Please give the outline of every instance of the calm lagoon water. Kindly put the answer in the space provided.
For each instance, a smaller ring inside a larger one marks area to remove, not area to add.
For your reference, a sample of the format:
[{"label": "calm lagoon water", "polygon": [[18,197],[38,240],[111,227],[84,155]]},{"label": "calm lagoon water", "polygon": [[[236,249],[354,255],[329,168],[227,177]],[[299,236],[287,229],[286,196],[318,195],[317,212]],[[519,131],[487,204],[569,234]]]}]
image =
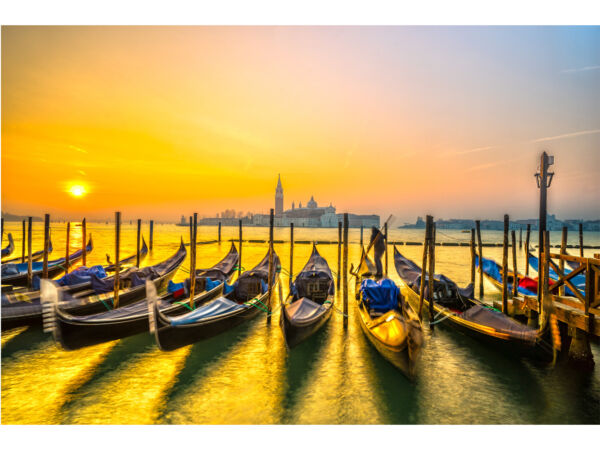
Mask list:
[{"label": "calm lagoon water", "polygon": [[[349,327],[344,331],[341,314],[336,313],[320,332],[289,352],[285,349],[277,310],[268,325],[265,314],[224,334],[172,352],[161,352],[149,333],[70,352],[59,349],[50,336],[40,330],[23,328],[2,332],[1,414],[3,424],[377,424],[600,423],[600,374],[598,368],[587,374],[566,366],[549,367],[497,353],[464,336],[440,326],[427,335],[417,380],[411,383],[372,348],[361,331],[354,305],[354,283],[350,283]],[[442,247],[436,247],[436,272],[445,274],[463,286],[470,281],[470,253],[468,247]],[[142,264],[149,265],[165,259],[177,249],[181,235],[187,241],[188,229],[171,225],[155,225],[154,247]],[[88,224],[88,232],[93,234],[94,250],[88,256],[88,265],[106,263],[106,253],[114,255],[114,224]],[[222,258],[229,249],[229,239],[237,239],[238,227],[222,227],[223,242],[198,246],[198,267],[209,267]],[[299,229],[295,229],[295,240],[336,241],[337,229]],[[242,266],[250,269],[266,254],[267,244],[244,242]],[[52,224],[53,259],[65,254],[65,223]],[[127,256],[135,252],[135,223],[123,223],[121,255]],[[390,241],[422,241],[424,230],[390,230]],[[310,255],[311,245],[296,244],[294,250],[294,273],[298,273]],[[350,229],[349,261],[357,263],[360,255],[359,230]],[[471,236],[460,231],[438,230],[438,241],[467,242]],[[337,245],[321,244],[318,249],[329,262],[333,272],[337,272]],[[244,227],[244,239],[268,239],[268,229]],[[21,223],[6,223],[4,231],[14,233],[16,255],[20,253]],[[420,263],[422,246],[399,246],[400,252]],[[274,245],[285,269],[289,270],[289,243]],[[33,251],[43,247],[43,225],[34,223]],[[198,240],[216,240],[217,227],[199,227]],[[484,242],[502,242],[502,231],[483,231]],[[72,223],[71,246],[81,248],[80,228]],[[484,255],[501,261],[502,247],[485,248]],[[600,233],[585,233],[585,244],[600,245]],[[486,298],[490,303],[501,294],[486,282]],[[275,228],[275,239],[289,240],[289,228]],[[390,253],[389,276],[400,284]],[[599,344],[591,344],[596,362],[600,364]],[[524,252],[518,251],[519,270],[523,270]],[[180,269],[174,280],[183,280],[188,273]],[[552,232],[553,243],[560,243],[560,232]],[[572,233],[568,243],[577,244],[577,233]],[[284,296],[287,292],[287,275],[283,275]],[[144,223],[143,234],[148,238],[148,225]],[[335,305],[341,309],[342,301],[339,295]],[[585,250],[587,257],[599,250]]]}]

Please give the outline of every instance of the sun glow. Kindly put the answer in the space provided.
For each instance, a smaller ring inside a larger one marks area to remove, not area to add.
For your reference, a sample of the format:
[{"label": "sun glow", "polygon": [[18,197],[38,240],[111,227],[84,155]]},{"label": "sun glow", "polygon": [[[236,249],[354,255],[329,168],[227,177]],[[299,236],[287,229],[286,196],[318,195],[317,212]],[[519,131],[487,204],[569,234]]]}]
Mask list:
[{"label": "sun glow", "polygon": [[82,185],[76,184],[78,185],[73,185],[69,188],[68,192],[73,196],[78,198],[84,196],[87,192],[84,186]]}]

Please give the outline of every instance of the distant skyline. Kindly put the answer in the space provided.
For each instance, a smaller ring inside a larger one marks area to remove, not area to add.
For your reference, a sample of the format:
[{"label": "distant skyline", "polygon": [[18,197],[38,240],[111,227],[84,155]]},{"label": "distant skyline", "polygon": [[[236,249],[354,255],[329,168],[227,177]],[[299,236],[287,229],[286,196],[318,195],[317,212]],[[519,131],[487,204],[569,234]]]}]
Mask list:
[{"label": "distant skyline", "polygon": [[516,219],[537,218],[539,193],[533,176],[543,149],[555,157],[554,180],[550,189],[548,210],[562,219],[600,219],[600,27],[2,27],[2,34],[2,210],[15,214],[104,220],[119,209],[127,220],[138,217],[171,221],[195,211],[208,217],[226,209],[265,213],[275,204],[273,194],[280,172],[285,194],[284,209],[313,195],[319,204],[332,202],[338,211],[396,216],[398,225],[431,213],[437,218],[501,218],[505,212]]}]

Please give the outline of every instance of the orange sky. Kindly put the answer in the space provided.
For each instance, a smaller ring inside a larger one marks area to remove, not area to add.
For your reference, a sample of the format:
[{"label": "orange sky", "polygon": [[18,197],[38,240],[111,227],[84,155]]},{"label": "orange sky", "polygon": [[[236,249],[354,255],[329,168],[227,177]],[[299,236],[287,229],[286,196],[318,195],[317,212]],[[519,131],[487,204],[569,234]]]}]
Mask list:
[{"label": "orange sky", "polygon": [[[306,202],[313,193],[318,202],[335,204],[340,212],[393,214],[405,221],[430,212],[437,217],[500,217],[506,212],[517,218],[537,216],[537,191],[533,177],[541,148],[556,156],[556,177],[550,192],[550,210],[562,217],[599,218],[600,116],[600,29],[550,28],[296,27],[2,27],[2,209],[11,213],[40,215],[45,212],[74,219],[110,217],[117,208],[124,216],[174,220],[193,211],[208,216],[227,208],[264,213],[272,206],[277,173],[281,172],[287,209],[292,200]],[[72,184],[84,184],[89,194],[77,199],[66,192]]]}]

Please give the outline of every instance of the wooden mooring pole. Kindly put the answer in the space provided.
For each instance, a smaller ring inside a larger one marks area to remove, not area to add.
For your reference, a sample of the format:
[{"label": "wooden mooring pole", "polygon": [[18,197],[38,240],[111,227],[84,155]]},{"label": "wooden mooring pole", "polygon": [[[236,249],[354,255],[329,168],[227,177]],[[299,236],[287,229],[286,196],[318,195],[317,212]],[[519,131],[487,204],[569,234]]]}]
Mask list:
[{"label": "wooden mooring pole", "polygon": [[193,216],[192,233],[192,238],[190,246],[190,306],[192,310],[195,309],[195,299],[196,277],[196,262],[197,240],[197,218],[198,214],[194,212]]},{"label": "wooden mooring pole", "polygon": [[154,221],[152,220],[150,220],[149,241],[149,249],[152,250],[153,248],[153,239]]},{"label": "wooden mooring pole", "polygon": [[363,230],[364,226],[362,225],[361,224],[360,233],[360,244],[362,247],[363,243]]},{"label": "wooden mooring pole", "polygon": [[478,244],[479,256],[478,254],[479,266],[479,296],[480,300],[483,300],[484,294],[484,282],[482,266],[483,262],[482,247],[482,243],[480,227],[480,220],[476,220],[476,229]]},{"label": "wooden mooring pole", "polygon": [[81,229],[82,227],[82,265],[86,267],[87,259],[87,250],[86,246],[87,230],[86,218],[84,218],[83,217]]},{"label": "wooden mooring pole", "polygon": [[27,280],[27,285],[30,290],[32,287],[32,231],[32,217],[28,217],[27,243],[28,253],[28,257]]},{"label": "wooden mooring pole", "polygon": [[509,220],[509,216],[505,214],[504,217],[503,245],[502,272],[502,312],[507,315],[508,312],[508,249],[508,238]]},{"label": "wooden mooring pole", "polygon": [[343,265],[342,269],[343,273],[343,312],[344,316],[343,323],[344,327],[347,327],[348,323],[348,236],[349,220],[348,213],[344,213],[343,220]]},{"label": "wooden mooring pole", "polygon": [[242,245],[243,241],[242,226],[242,221],[240,218],[239,223],[239,248],[238,269],[238,279],[241,274],[242,270]]},{"label": "wooden mooring pole", "polygon": [[526,236],[525,247],[525,275],[528,276],[529,274],[529,246],[530,240],[531,224],[527,224]]},{"label": "wooden mooring pole", "polygon": [[473,228],[472,227],[471,232],[470,250],[471,258],[471,284],[475,285],[475,261],[476,257],[475,244],[475,229]]},{"label": "wooden mooring pole", "polygon": [[583,242],[583,224],[581,223],[579,223],[579,243],[580,253],[580,257],[584,257]]},{"label": "wooden mooring pole", "polygon": [[515,230],[511,230],[512,244],[512,248],[513,270],[513,286],[512,295],[513,297],[517,296],[518,292],[518,280],[517,257],[516,238],[516,234]]},{"label": "wooden mooring pole", "polygon": [[434,294],[434,286],[435,264],[435,252],[436,230],[436,225],[432,217],[431,219],[430,236],[431,234],[429,249],[429,284],[428,288],[429,300],[429,321],[431,330],[435,329],[434,328]]},{"label": "wooden mooring pole", "polygon": [[294,222],[290,223],[290,259],[289,280],[289,288],[291,291],[291,287],[293,282],[293,263],[294,241]]},{"label": "wooden mooring pole", "polygon": [[22,220],[22,254],[21,263],[25,263],[26,245],[26,220]]},{"label": "wooden mooring pole", "polygon": [[137,219],[137,230],[136,251],[136,265],[139,269],[140,266],[140,262],[141,238],[141,219]]},{"label": "wooden mooring pole", "polygon": [[70,265],[70,222],[71,221],[67,222],[66,235],[66,246],[65,265],[65,273],[66,275],[69,271]]},{"label": "wooden mooring pole", "polygon": [[[560,250],[560,254],[562,255],[566,254],[566,250],[568,233],[568,227],[564,226],[566,227],[562,227],[561,245]],[[564,283],[563,285],[559,287],[559,295],[564,297],[565,293],[565,288]],[[561,272],[564,273],[564,260],[561,258],[559,262],[559,267]]]},{"label": "wooden mooring pole", "polygon": [[222,224],[220,221],[218,224],[218,243],[221,243],[221,230]]},{"label": "wooden mooring pole", "polygon": [[[268,288],[267,311],[267,323],[270,323],[271,319],[271,313],[272,309],[271,305],[272,289],[274,282],[275,275],[274,260],[273,238],[274,218],[274,210],[272,207],[270,210],[269,227],[269,252],[268,275]],[[241,227],[241,220],[240,225]]]},{"label": "wooden mooring pole", "polygon": [[523,230],[521,226],[519,229],[519,248],[522,248],[522,232]]},{"label": "wooden mooring pole", "polygon": [[422,267],[422,273],[420,282],[419,299],[419,303],[418,314],[421,319],[422,317],[422,310],[424,299],[425,284],[426,282],[427,268],[428,248],[430,244],[430,236],[431,216],[426,216],[426,222],[425,235],[423,249],[423,255],[421,269]]},{"label": "wooden mooring pole", "polygon": [[341,280],[342,276],[341,269],[341,259],[342,237],[342,222],[338,220],[338,234],[337,257],[337,288],[339,291],[341,284]]},{"label": "wooden mooring pole", "polygon": [[44,222],[44,244],[43,261],[43,265],[42,278],[47,280],[48,276],[48,255],[50,235],[50,215],[45,213]]},{"label": "wooden mooring pole", "polygon": [[115,258],[116,258],[115,262],[114,289],[113,308],[118,308],[119,302],[120,278],[120,240],[121,218],[121,212],[115,212]]},{"label": "wooden mooring pole", "polygon": [[385,265],[384,270],[384,275],[387,279],[388,273],[388,226],[387,221],[384,225],[384,233],[385,253],[385,257],[384,261]]}]

